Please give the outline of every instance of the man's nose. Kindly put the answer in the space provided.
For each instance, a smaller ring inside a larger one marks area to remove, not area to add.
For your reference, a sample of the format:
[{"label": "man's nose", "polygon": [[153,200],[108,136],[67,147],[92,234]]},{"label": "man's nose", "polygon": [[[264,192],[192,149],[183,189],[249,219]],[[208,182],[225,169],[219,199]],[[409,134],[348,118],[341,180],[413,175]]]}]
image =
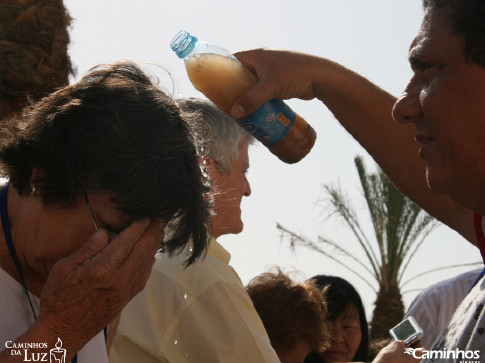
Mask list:
[{"label": "man's nose", "polygon": [[251,189],[249,181],[246,178],[246,189],[244,195],[247,197],[251,195]]},{"label": "man's nose", "polygon": [[420,97],[421,89],[419,85],[411,80],[405,90],[402,94],[398,99],[394,105],[392,113],[393,117],[397,122],[404,123],[414,122],[416,118],[422,115],[422,110],[421,106]]}]

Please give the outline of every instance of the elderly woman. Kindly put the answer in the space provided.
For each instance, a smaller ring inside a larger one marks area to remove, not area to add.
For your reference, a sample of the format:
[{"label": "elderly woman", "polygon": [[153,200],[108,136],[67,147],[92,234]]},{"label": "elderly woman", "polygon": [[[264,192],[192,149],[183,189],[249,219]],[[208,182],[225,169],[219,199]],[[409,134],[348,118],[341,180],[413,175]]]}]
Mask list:
[{"label": "elderly woman", "polygon": [[180,250],[190,238],[192,251],[185,261],[189,265],[206,249],[208,213],[204,196],[207,191],[202,179],[193,135],[197,134],[181,116],[173,101],[165,94],[133,63],[123,62],[94,69],[78,83],[55,92],[29,110],[21,121],[4,123],[1,130],[0,169],[7,181],[0,193],[1,226],[0,237],[0,345],[0,362],[39,360],[52,349],[66,352],[65,361],[90,362],[107,362],[103,329],[136,293],[142,289],[151,270],[155,254],[161,243],[166,222],[175,217],[180,221],[163,248],[170,253]]}]

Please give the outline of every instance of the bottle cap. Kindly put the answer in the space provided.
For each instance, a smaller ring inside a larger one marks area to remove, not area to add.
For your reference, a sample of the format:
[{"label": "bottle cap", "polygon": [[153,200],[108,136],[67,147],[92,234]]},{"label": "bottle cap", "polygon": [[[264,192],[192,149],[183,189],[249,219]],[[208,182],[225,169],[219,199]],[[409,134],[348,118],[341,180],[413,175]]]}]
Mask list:
[{"label": "bottle cap", "polygon": [[190,35],[186,30],[182,30],[175,35],[170,44],[171,49],[176,53],[179,58],[183,58],[192,51],[197,41],[197,37]]}]

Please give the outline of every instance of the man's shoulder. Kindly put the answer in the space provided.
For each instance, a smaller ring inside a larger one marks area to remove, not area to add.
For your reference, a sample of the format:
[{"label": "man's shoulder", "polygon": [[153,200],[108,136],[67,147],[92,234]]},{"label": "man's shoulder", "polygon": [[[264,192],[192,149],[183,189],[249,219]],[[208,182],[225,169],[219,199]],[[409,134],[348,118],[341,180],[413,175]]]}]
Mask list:
[{"label": "man's shoulder", "polygon": [[185,259],[183,254],[170,256],[166,254],[157,254],[155,262],[151,274],[147,283],[147,288],[150,289],[150,286],[154,288],[164,285],[165,289],[175,288],[176,286],[181,287],[189,291],[197,290],[200,293],[212,286],[218,284],[241,284],[239,277],[235,271],[231,266],[209,254],[202,256],[199,260],[187,267],[184,264]]},{"label": "man's shoulder", "polygon": [[419,295],[424,295],[441,294],[446,291],[451,293],[457,289],[464,287],[468,291],[471,287],[472,283],[476,280],[482,268],[478,268],[452,277],[438,282],[424,289]]}]

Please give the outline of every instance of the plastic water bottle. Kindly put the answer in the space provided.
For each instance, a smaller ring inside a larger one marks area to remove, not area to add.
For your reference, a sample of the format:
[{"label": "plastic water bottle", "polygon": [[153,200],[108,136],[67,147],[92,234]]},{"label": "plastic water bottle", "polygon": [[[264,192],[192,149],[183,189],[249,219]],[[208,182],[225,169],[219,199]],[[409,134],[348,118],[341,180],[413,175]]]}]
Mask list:
[{"label": "plastic water bottle", "polygon": [[[182,29],[173,39],[170,45],[179,58],[184,60],[187,72],[190,80],[196,89],[200,91],[226,114],[228,115],[233,104],[240,96],[257,82],[257,78],[245,67],[227,50],[219,46],[200,41]],[[274,99],[263,105],[248,117],[236,121],[262,143],[281,160],[287,163],[296,163],[308,154],[315,142],[316,132],[306,121],[287,106],[283,101]]]}]

